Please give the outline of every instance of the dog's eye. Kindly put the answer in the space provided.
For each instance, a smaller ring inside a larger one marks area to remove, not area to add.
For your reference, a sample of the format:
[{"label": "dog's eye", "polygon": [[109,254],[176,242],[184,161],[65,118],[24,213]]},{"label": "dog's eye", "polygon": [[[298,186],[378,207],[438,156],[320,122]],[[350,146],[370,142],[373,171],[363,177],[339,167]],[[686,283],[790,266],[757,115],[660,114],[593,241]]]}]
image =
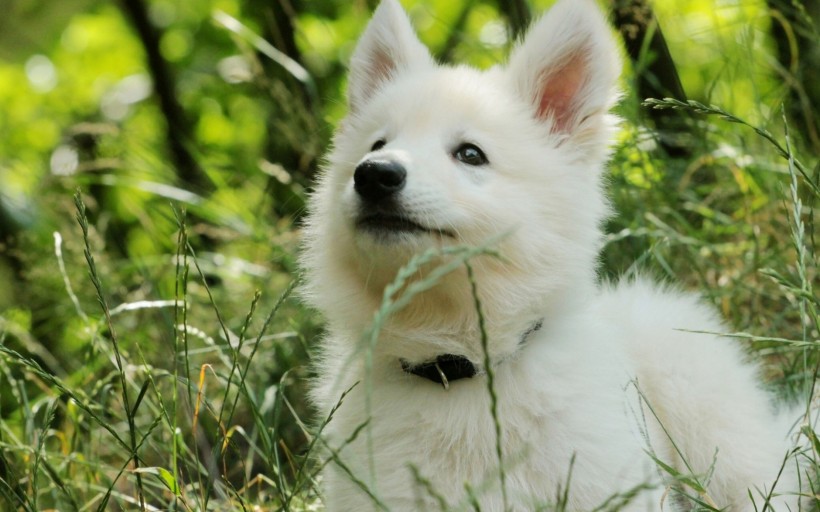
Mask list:
[{"label": "dog's eye", "polygon": [[382,148],[386,145],[386,141],[383,139],[379,139],[373,144],[371,148],[371,152],[376,151]]},{"label": "dog's eye", "polygon": [[463,143],[454,151],[453,156],[459,161],[468,165],[475,166],[480,166],[488,163],[486,156],[482,150],[474,144],[468,143]]}]

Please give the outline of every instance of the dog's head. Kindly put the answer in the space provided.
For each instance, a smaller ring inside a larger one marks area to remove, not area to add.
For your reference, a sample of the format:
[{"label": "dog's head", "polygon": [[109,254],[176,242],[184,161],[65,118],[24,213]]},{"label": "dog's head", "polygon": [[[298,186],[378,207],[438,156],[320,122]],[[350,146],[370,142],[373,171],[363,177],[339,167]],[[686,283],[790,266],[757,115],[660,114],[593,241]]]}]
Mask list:
[{"label": "dog's head", "polygon": [[312,198],[304,257],[314,302],[327,313],[363,306],[356,299],[367,293],[379,301],[383,288],[413,255],[427,248],[454,245],[480,245],[502,233],[510,233],[499,245],[505,262],[476,266],[480,288],[512,311],[584,281],[591,283],[601,236],[598,226],[608,210],[599,185],[613,124],[607,113],[615,98],[620,62],[606,22],[592,0],[562,0],[532,27],[524,41],[513,51],[508,64],[485,71],[436,64],[416,35],[397,0],[383,0],[360,40],[351,61],[348,95],[349,113],[339,129],[329,161]]}]

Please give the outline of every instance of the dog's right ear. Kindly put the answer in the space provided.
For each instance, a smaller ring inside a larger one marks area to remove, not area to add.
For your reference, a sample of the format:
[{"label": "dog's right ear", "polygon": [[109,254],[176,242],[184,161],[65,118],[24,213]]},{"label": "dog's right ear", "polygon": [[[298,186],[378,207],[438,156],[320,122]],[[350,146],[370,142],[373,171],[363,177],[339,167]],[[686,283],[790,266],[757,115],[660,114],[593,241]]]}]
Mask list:
[{"label": "dog's right ear", "polygon": [[348,88],[348,100],[350,111],[354,113],[360,110],[376,91],[402,71],[418,66],[431,65],[432,59],[427,49],[419,40],[405,12],[397,0],[382,0],[358,43],[351,60]]},{"label": "dog's right ear", "polygon": [[548,124],[553,132],[575,138],[578,145],[588,140],[596,141],[605,125],[604,116],[617,97],[617,81],[621,68],[620,57],[605,18],[593,0],[560,0],[532,27],[524,40],[512,54],[508,68],[520,94],[531,104],[536,118]]}]

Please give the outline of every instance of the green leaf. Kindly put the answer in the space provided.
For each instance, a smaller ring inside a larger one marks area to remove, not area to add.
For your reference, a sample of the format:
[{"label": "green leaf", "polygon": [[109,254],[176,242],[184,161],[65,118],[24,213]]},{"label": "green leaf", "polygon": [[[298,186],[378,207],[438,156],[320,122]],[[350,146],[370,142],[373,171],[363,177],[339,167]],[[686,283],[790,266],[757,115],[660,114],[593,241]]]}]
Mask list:
[{"label": "green leaf", "polygon": [[180,496],[180,490],[176,480],[170,471],[162,467],[141,467],[132,470],[133,473],[148,474],[156,475],[163,484],[176,496]]}]

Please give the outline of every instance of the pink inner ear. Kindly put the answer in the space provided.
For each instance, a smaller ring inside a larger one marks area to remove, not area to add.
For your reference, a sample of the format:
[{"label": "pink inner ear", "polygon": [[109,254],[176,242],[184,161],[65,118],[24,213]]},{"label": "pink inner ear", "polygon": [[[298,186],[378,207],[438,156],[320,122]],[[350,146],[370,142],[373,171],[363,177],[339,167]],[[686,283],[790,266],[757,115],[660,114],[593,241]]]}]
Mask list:
[{"label": "pink inner ear", "polygon": [[371,61],[369,66],[371,74],[371,79],[374,84],[379,84],[385,81],[389,80],[396,66],[395,60],[393,59],[388,50],[380,47],[371,55]]},{"label": "pink inner ear", "polygon": [[356,94],[350,96],[351,106],[351,110],[358,110],[375,92],[381,85],[389,80],[393,74],[396,68],[396,63],[389,50],[380,45],[372,50],[363,66],[365,74],[352,77],[359,84],[358,89]]},{"label": "pink inner ear", "polygon": [[537,91],[537,117],[540,119],[553,118],[553,132],[570,132],[578,113],[579,100],[588,75],[588,61],[583,53],[576,53],[568,57],[562,65],[544,71],[539,80]]}]

